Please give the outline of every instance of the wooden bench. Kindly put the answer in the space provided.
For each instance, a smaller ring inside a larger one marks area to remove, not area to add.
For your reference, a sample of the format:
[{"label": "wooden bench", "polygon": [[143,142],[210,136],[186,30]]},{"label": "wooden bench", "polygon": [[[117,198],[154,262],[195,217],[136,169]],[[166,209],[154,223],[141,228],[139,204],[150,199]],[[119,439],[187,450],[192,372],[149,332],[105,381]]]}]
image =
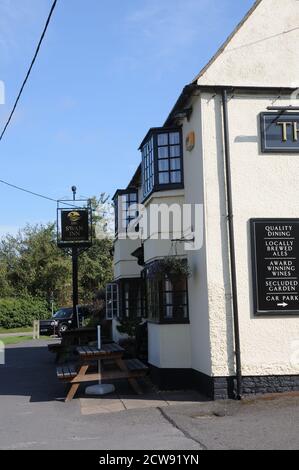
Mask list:
[{"label": "wooden bench", "polygon": [[57,376],[60,380],[67,381],[68,381],[75,377],[78,373],[77,367],[76,366],[71,364],[66,364],[68,365],[61,366],[56,369]]},{"label": "wooden bench", "polygon": [[139,360],[137,359],[131,359],[129,360],[122,360],[121,362],[117,361],[116,362],[120,370],[112,370],[93,373],[86,373],[91,364],[83,364],[79,367],[72,364],[68,364],[58,367],[57,368],[57,376],[60,381],[70,383],[71,387],[66,397],[65,401],[70,401],[74,396],[79,387],[80,383],[102,380],[127,379],[137,393],[142,394],[141,389],[136,385],[135,380],[137,378],[144,377],[147,373],[148,367]]},{"label": "wooden bench", "polygon": [[[97,332],[96,328],[88,328],[86,327],[73,330],[68,330],[63,333],[62,337],[61,342],[57,343],[49,344],[48,347],[49,352],[56,354],[55,363],[65,362],[68,356],[73,355],[79,345],[87,345],[92,342],[96,342],[97,338]],[[107,338],[102,338],[102,344],[112,343],[112,341]]]}]

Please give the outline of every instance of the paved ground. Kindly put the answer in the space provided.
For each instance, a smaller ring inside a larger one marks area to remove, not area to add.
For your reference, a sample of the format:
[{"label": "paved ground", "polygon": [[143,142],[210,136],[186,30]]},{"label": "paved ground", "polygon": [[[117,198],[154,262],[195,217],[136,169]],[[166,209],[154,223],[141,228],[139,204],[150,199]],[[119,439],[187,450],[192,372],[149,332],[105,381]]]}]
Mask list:
[{"label": "paved ground", "polygon": [[[115,396],[107,397],[106,401],[85,397],[82,390],[77,399],[66,405],[62,400],[65,394],[65,386],[56,380],[53,356],[47,350],[45,341],[34,341],[6,347],[6,364],[0,367],[0,449],[148,449],[186,450],[219,449],[297,449],[299,445],[299,396],[285,397],[274,400],[253,400],[241,402],[203,402],[197,394],[156,394],[152,392],[140,400],[120,388]],[[117,408],[117,403],[121,405],[119,412]],[[115,404],[111,408],[111,401]]]}]

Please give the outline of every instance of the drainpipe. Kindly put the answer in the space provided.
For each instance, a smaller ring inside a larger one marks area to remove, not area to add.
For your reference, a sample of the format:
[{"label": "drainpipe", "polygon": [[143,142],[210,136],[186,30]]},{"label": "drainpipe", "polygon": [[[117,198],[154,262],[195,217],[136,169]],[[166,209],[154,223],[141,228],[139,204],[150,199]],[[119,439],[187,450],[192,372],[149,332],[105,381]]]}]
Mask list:
[{"label": "drainpipe", "polygon": [[240,342],[239,319],[238,306],[237,289],[236,270],[235,247],[233,212],[232,196],[231,173],[231,158],[230,154],[229,131],[227,97],[227,89],[222,89],[223,118],[224,134],[224,149],[225,165],[226,187],[227,209],[227,215],[229,239],[230,263],[230,270],[232,290],[232,298],[233,316],[234,332],[236,367],[236,378],[237,382],[236,399],[241,401],[242,397],[242,374],[241,361]]}]

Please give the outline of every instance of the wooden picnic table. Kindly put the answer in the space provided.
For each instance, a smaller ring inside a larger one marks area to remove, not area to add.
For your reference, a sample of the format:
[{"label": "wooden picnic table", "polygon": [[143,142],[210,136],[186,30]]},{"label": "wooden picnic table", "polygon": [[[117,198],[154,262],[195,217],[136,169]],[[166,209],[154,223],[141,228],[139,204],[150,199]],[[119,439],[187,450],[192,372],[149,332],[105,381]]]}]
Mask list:
[{"label": "wooden picnic table", "polygon": [[[57,375],[60,380],[70,383],[71,385],[65,401],[70,401],[75,395],[81,383],[92,381],[101,380],[127,379],[134,390],[138,394],[142,394],[142,390],[136,380],[136,378],[145,376],[148,368],[139,359],[123,360],[124,349],[115,343],[101,345],[101,349],[91,346],[80,346],[76,348],[80,361],[79,368],[72,365],[65,365],[57,368]],[[101,367],[98,372],[88,372],[94,361],[104,361],[110,359],[118,367],[114,370],[103,371]]]},{"label": "wooden picnic table", "polygon": [[63,333],[62,334],[62,343],[65,345],[75,345],[86,344],[86,342],[91,341],[96,341],[97,337],[97,328],[93,327],[81,327],[79,328],[67,330]]},{"label": "wooden picnic table", "polygon": [[[62,335],[62,340],[58,343],[52,343],[48,346],[48,350],[56,354],[55,362],[59,363],[64,360],[65,356],[69,356],[71,354],[75,351],[77,346],[84,345],[88,345],[88,343],[97,341],[97,327],[80,327],[82,328],[73,329],[65,331]],[[102,343],[108,342],[112,342],[106,338],[102,338]]]}]

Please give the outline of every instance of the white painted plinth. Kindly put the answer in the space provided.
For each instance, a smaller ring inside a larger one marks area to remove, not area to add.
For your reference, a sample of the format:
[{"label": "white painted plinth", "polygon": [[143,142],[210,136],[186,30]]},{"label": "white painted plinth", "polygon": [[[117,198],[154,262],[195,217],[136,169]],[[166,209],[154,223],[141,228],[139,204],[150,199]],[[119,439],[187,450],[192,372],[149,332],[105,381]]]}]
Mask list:
[{"label": "white painted plinth", "polygon": [[115,386],[112,384],[98,384],[96,385],[88,386],[85,390],[85,394],[88,395],[94,395],[98,396],[105,395],[111,393],[113,393],[115,390]]}]

